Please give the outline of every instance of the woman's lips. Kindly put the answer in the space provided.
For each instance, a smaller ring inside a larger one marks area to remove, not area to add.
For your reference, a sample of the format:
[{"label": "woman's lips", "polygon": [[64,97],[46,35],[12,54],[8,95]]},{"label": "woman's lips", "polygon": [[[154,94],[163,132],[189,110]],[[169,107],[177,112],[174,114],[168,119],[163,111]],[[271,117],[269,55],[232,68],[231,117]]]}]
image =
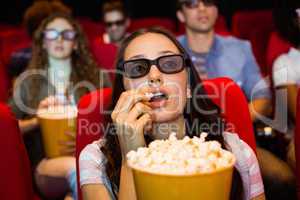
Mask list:
[{"label": "woman's lips", "polygon": [[157,93],[147,93],[146,95],[150,98],[149,103],[150,103],[150,107],[154,109],[157,108],[163,107],[166,103],[168,99],[168,97],[165,93],[159,92],[155,92]]},{"label": "woman's lips", "polygon": [[149,102],[150,103],[150,107],[153,109],[157,109],[158,108],[164,107],[167,102],[167,99],[159,99]]},{"label": "woman's lips", "polygon": [[65,49],[62,47],[58,47],[60,46],[54,48],[56,49],[54,50],[59,51],[63,51]]}]

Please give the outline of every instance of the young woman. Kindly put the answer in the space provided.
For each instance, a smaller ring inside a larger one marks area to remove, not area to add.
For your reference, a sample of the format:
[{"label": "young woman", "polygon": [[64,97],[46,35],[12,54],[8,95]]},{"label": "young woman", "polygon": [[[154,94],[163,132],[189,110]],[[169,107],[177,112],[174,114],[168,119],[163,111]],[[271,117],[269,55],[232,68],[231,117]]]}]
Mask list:
[{"label": "young woman", "polygon": [[[264,199],[264,191],[259,169],[255,155],[248,145],[238,139],[237,135],[223,133],[219,118],[219,109],[208,99],[200,98],[196,99],[196,96],[205,95],[205,91],[201,86],[199,78],[187,54],[173,36],[160,29],[144,29],[130,35],[120,47],[116,68],[122,72],[116,75],[112,97],[112,107],[113,111],[107,125],[111,125],[110,131],[106,133],[104,138],[89,145],[82,151],[79,162],[80,166],[80,182],[83,194],[84,200],[99,199],[136,199],[131,172],[126,165],[125,156],[128,151],[144,146],[152,140],[166,138],[173,131],[177,133],[177,137],[181,138],[186,135],[192,136],[199,135],[202,131],[209,132],[209,139],[218,140],[225,148],[225,141],[229,144],[238,144],[242,149],[233,149],[227,145],[236,155],[240,163],[246,159],[248,168],[246,173],[238,167],[235,173],[232,194],[232,199]],[[160,94],[154,99],[150,100],[147,93],[153,93]],[[204,111],[214,111],[212,115]],[[191,128],[194,124],[199,128]],[[204,124],[208,126],[200,126]]]},{"label": "young woman", "polygon": [[[39,109],[46,108],[53,105],[69,103],[76,104],[80,97],[91,89],[110,85],[108,77],[99,70],[92,58],[87,46],[86,40],[80,27],[70,16],[62,14],[54,14],[43,21],[43,22],[35,33],[33,40],[33,53],[28,70],[23,73],[17,81],[11,106],[19,120],[20,128],[25,137],[31,132],[34,132],[33,137],[39,137],[37,130],[39,125],[34,113]],[[66,143],[62,144],[62,154],[66,156],[50,159],[43,159],[40,140],[32,139],[28,145],[29,154],[32,154],[32,164],[36,166],[35,175],[37,187],[43,196],[50,199],[59,198],[65,195],[71,188],[74,197],[76,193],[75,159],[74,157],[75,147],[75,142]],[[71,135],[75,133],[65,133]]]}]

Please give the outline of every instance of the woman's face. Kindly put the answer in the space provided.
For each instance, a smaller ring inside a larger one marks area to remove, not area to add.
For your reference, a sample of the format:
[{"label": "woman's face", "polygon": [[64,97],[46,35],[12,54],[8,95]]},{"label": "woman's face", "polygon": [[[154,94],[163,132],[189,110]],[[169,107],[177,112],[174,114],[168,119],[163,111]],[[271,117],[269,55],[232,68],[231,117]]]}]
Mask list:
[{"label": "woman's face", "polygon": [[[149,71],[149,73],[142,77],[138,78],[130,78],[124,77],[123,82],[126,90],[136,89],[140,89],[144,92],[155,93],[163,93],[165,98],[161,98],[149,103],[153,110],[153,121],[157,123],[168,122],[177,119],[180,115],[181,117],[186,104],[187,94],[187,71],[183,70],[174,74],[166,74],[161,72],[156,65],[152,65]],[[124,61],[143,58],[151,60],[157,59],[159,57],[169,55],[180,54],[179,50],[171,40],[162,34],[154,33],[147,33],[140,36],[131,41],[125,51],[124,56]]]},{"label": "woman's face", "polygon": [[[72,37],[72,32],[75,33],[74,31],[74,27],[66,20],[62,18],[56,18],[51,22],[47,24],[45,31],[50,35],[48,39],[44,34],[43,46],[46,50],[49,56],[56,59],[66,59],[70,57],[72,53],[73,50],[77,48],[77,45],[75,41],[76,36],[73,40]],[[54,34],[55,36],[55,32],[58,33],[58,37],[53,37]]]}]

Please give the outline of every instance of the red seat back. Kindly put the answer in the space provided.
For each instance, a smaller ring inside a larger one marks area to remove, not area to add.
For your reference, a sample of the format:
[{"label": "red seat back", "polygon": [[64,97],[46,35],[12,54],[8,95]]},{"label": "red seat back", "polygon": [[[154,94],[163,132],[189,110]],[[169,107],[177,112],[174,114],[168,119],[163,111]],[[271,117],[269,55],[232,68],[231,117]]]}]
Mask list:
[{"label": "red seat back", "polygon": [[217,78],[209,80],[203,82],[206,91],[210,98],[216,105],[220,107],[222,116],[226,123],[226,130],[230,132],[237,133],[241,139],[247,143],[255,152],[256,150],[256,145],[253,126],[252,123],[248,107],[248,103],[244,94],[240,88],[235,82],[228,78]]},{"label": "red seat back", "polygon": [[244,11],[238,12],[233,16],[232,25],[232,33],[236,36],[243,39],[249,40],[252,44],[253,52],[261,69],[262,75],[267,75],[266,60],[266,53],[268,41],[271,33],[275,28],[273,21],[272,14],[272,10],[264,10],[260,11]]},{"label": "red seat back", "polygon": [[8,76],[7,70],[6,68],[1,61],[0,59],[0,102],[6,102],[8,100],[9,96],[9,92],[11,87],[10,88],[11,84],[10,79]]},{"label": "red seat back", "polygon": [[94,40],[91,46],[91,50],[98,65],[100,67],[108,72],[112,81],[114,78],[115,66],[115,62],[117,54],[118,48],[116,45],[112,44],[104,44],[100,38],[98,38]]},{"label": "red seat back", "polygon": [[5,24],[1,23],[0,26],[0,32],[1,32],[9,30],[17,29],[18,27],[14,25],[9,24]]},{"label": "red seat back", "polygon": [[91,20],[92,19],[84,18],[77,18],[77,20],[80,24],[83,30],[86,35],[89,42],[92,43],[92,41],[100,35],[102,35],[105,31],[104,25],[100,22],[96,22]]},{"label": "red seat back", "polygon": [[33,200],[34,196],[32,184],[30,164],[20,131],[19,130],[17,121],[11,112],[8,107],[0,103],[0,156],[1,160],[0,169],[0,200]]},{"label": "red seat back", "polygon": [[166,18],[151,17],[147,17],[147,18],[136,19],[132,19],[131,22],[128,32],[133,32],[141,28],[147,28],[153,26],[159,26],[164,28],[172,32],[175,32],[175,23],[172,19]]},{"label": "red seat back", "polygon": [[[256,147],[253,128],[249,113],[247,100],[239,87],[231,80],[227,78],[217,78],[202,82],[209,96],[213,100],[215,104],[219,106],[222,112],[222,115],[226,122],[228,131],[237,133],[240,137],[243,140],[255,151]],[[78,107],[79,114],[78,115],[77,133],[76,144],[76,159],[77,163],[78,181],[80,177],[78,165],[78,160],[81,150],[88,144],[98,139],[102,136],[105,129],[101,126],[104,122],[104,118],[100,111],[104,112],[110,103],[111,93],[111,88],[105,88],[91,93],[83,97],[80,101]],[[81,191],[79,187],[78,190],[79,196],[81,196]]]},{"label": "red seat back", "polygon": [[99,39],[95,39],[92,45],[92,52],[95,57],[96,61],[101,68],[109,70],[114,69],[114,64],[117,54],[118,49],[116,45],[112,44],[108,44],[102,43],[103,42]]},{"label": "red seat back", "polygon": [[1,58],[5,65],[6,65],[9,63],[11,56],[12,53],[20,49],[25,48],[30,46],[30,40],[25,30],[21,28],[18,29],[8,30],[0,33],[0,46]]}]

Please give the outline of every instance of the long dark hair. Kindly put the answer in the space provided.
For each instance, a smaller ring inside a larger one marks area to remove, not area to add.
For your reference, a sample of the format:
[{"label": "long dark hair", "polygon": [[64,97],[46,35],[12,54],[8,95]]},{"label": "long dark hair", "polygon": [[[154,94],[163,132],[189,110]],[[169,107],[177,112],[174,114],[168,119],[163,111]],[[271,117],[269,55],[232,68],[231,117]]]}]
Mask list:
[{"label": "long dark hair", "polygon": [[298,0],[275,0],[274,3],[273,15],[276,28],[282,38],[288,41],[296,47],[300,47],[300,25],[299,23],[298,16],[295,10],[300,7],[300,1]]},{"label": "long dark hair", "polygon": [[[186,67],[188,73],[189,85],[193,95],[205,95],[206,93],[201,83],[201,81],[187,53],[172,34],[165,30],[158,28],[150,28],[146,29],[141,29],[133,33],[124,40],[119,50],[116,64],[117,70],[120,70],[120,65],[124,59],[124,52],[131,41],[140,36],[149,33],[154,33],[163,35],[172,41],[176,46],[180,52],[184,55]],[[106,172],[111,182],[115,185],[119,185],[121,166],[121,151],[117,135],[111,118],[107,115],[107,123],[111,126],[110,129],[105,136],[105,145],[101,149],[108,161],[106,164]],[[212,101],[206,98],[199,98],[195,99],[198,107],[204,110],[216,111],[215,114],[205,115],[193,106],[194,105],[193,98],[187,100],[187,104],[184,113],[184,117],[189,126],[194,122],[205,123],[210,127],[214,127],[214,125],[222,123],[219,107],[215,105]],[[187,135],[192,136],[198,136],[202,131],[209,132],[209,140],[216,140],[220,142],[225,149],[222,134],[224,128],[223,124],[217,128],[209,130],[203,128],[199,126],[200,129],[190,129]],[[123,76],[121,73],[117,73],[115,77],[115,81],[113,86],[111,110],[113,110],[121,94],[125,89],[123,83]],[[146,138],[146,142],[149,143],[152,139]]]}]

